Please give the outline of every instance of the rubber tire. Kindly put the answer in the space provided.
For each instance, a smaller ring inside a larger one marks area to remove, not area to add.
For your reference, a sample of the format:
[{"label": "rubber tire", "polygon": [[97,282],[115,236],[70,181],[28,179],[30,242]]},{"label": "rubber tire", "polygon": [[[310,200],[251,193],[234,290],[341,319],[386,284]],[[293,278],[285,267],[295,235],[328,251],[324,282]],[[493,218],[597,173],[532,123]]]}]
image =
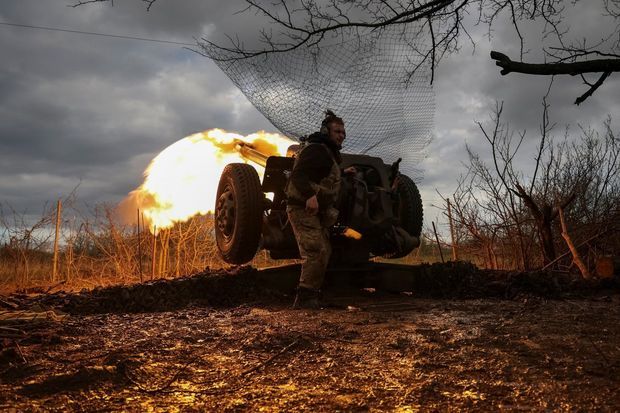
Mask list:
[{"label": "rubber tire", "polygon": [[[412,179],[405,175],[399,174],[396,189],[400,199],[399,205],[394,209],[400,222],[400,226],[411,235],[419,238],[421,236],[423,221],[423,205],[419,191]],[[393,253],[382,254],[384,258],[393,259],[402,258],[410,253],[403,253],[391,252]]]},{"label": "rubber tire", "polygon": [[[244,264],[252,260],[258,248],[261,235],[264,198],[257,172],[251,165],[240,163],[233,163],[226,166],[221,175],[217,191],[214,219],[214,226],[217,246],[221,256],[227,263],[239,265]],[[226,232],[220,227],[218,217],[224,212],[218,207],[222,193],[230,191],[234,208],[234,216],[231,220],[232,229]]]},{"label": "rubber tire", "polygon": [[420,237],[422,231],[423,221],[423,206],[421,197],[418,188],[412,179],[405,175],[399,174],[396,190],[400,198],[400,202],[398,208],[398,215],[400,222],[400,226],[404,229],[411,235],[416,237]]}]

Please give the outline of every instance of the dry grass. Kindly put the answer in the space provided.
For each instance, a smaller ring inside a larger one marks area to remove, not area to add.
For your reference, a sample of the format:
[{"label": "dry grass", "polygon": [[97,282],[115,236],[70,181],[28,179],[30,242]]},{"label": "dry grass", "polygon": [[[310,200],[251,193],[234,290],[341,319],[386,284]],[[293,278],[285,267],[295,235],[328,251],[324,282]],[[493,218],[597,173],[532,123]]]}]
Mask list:
[{"label": "dry grass", "polygon": [[[150,280],[171,278],[229,266],[219,258],[215,242],[212,216],[199,216],[154,235],[147,231],[138,231],[136,226],[120,224],[110,207],[98,207],[89,218],[65,222],[61,230],[57,276],[53,278],[53,252],[51,217],[56,212],[47,210],[41,218],[28,225],[23,217],[18,219],[4,212],[2,221],[6,241],[0,248],[0,292],[23,291],[47,291],[60,287],[65,290],[79,290],[119,284],[131,284]],[[265,252],[259,252],[250,264],[258,268],[277,265],[282,262],[271,260]]]},{"label": "dry grass", "polygon": [[[85,218],[62,221],[57,274],[53,277],[53,226],[55,211],[46,209],[41,217],[33,223],[9,208],[0,209],[0,239],[5,242],[0,247],[0,293],[19,291],[26,292],[52,291],[58,289],[73,291],[113,285],[125,285],[159,279],[168,279],[202,272],[208,269],[217,269],[229,267],[219,256],[214,235],[213,220],[212,216],[199,216],[160,232],[156,236],[133,225],[122,224],[115,217],[113,207],[100,206]],[[514,249],[497,247],[493,250],[494,261],[490,262],[488,254],[476,244],[461,243],[458,248],[459,260],[471,262],[481,268],[512,270],[520,268],[519,259]],[[404,258],[388,261],[410,265],[442,261],[433,233],[427,229],[422,237],[422,245]],[[265,250],[258,252],[250,265],[259,268],[281,265],[292,261],[272,260]],[[449,243],[440,239],[444,261],[452,261],[452,252]],[[619,241],[616,234],[607,240],[611,245],[618,245]],[[587,256],[587,264],[593,268],[596,264],[594,256]]]}]

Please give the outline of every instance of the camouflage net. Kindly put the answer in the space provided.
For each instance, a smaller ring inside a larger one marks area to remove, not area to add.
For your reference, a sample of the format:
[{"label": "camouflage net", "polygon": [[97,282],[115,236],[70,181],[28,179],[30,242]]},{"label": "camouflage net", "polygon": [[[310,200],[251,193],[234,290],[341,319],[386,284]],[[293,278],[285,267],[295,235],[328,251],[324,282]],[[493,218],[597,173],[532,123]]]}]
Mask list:
[{"label": "camouflage net", "polygon": [[[275,53],[244,59],[235,59],[235,54],[207,43],[201,45],[205,54],[213,59],[255,106],[280,132],[296,140],[317,130],[327,107],[345,120],[348,135],[343,148],[345,152],[367,154],[381,157],[388,164],[402,157],[401,170],[418,182],[423,174],[419,166],[424,156],[424,150],[431,139],[435,106],[434,94],[430,80],[431,72],[429,63],[420,64],[424,57],[414,51],[427,40],[416,34],[417,30],[388,27],[374,32],[352,34],[330,45],[322,44],[318,47],[302,47],[286,53]],[[411,76],[411,70],[419,66]]]}]

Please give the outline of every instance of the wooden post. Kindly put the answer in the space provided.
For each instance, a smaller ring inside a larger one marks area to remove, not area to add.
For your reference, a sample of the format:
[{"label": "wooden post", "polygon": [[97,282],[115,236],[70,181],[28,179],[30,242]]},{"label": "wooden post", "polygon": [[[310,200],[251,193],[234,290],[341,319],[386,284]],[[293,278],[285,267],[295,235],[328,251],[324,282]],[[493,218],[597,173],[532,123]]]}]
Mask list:
[{"label": "wooden post", "polygon": [[165,229],[161,231],[160,241],[161,245],[161,249],[159,255],[159,263],[158,267],[159,267],[158,275],[165,278],[167,270],[167,262],[168,246],[169,230]]},{"label": "wooden post", "polygon": [[449,222],[451,236],[452,256],[452,260],[454,261],[458,261],[457,242],[455,235],[455,231],[453,223],[452,215],[451,210],[451,203],[449,197],[447,200],[447,206]]},{"label": "wooden post", "polygon": [[55,282],[57,280],[58,266],[59,235],[61,223],[61,215],[62,201],[59,199],[57,202],[56,221],[53,256],[53,265],[52,282]]},{"label": "wooden post", "polygon": [[152,252],[151,279],[152,281],[155,277],[156,263],[156,248],[157,238],[156,231],[156,227],[154,224],[153,229]]},{"label": "wooden post", "polygon": [[436,227],[434,221],[432,221],[432,225],[435,236],[437,243],[441,259],[442,263],[446,263],[445,262],[441,248],[441,246],[436,229]]},{"label": "wooden post", "polygon": [[176,277],[180,277],[180,268],[181,254],[181,250],[183,243],[182,224],[183,223],[179,222],[178,227],[178,240],[176,248],[176,272],[175,270]]},{"label": "wooden post", "polygon": [[142,261],[141,242],[141,238],[140,217],[140,210],[138,207],[137,212],[137,224],[138,246],[138,264],[140,280],[141,284],[143,281]]},{"label": "wooden post", "polygon": [[168,274],[170,265],[170,241],[172,228],[169,228],[166,232],[165,252],[164,259],[164,271],[166,275]]}]

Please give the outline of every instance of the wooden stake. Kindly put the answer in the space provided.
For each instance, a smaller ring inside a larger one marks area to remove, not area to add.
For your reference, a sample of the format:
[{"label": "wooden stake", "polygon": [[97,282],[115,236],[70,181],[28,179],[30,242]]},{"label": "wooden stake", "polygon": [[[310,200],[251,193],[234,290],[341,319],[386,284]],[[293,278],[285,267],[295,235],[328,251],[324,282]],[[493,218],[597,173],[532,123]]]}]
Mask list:
[{"label": "wooden stake", "polygon": [[54,244],[53,261],[53,269],[52,280],[54,283],[57,279],[58,267],[58,256],[59,244],[58,246],[59,239],[59,235],[61,223],[61,215],[62,201],[59,199],[57,203],[56,223]]},{"label": "wooden stake", "polygon": [[138,246],[138,264],[140,280],[141,284],[143,281],[142,261],[141,242],[141,238],[140,217],[140,210],[138,207],[137,212],[137,224]]},{"label": "wooden stake", "polygon": [[156,231],[156,227],[154,224],[153,229],[153,234],[152,251],[152,255],[151,276],[151,280],[155,279],[156,261],[156,248],[157,238]]},{"label": "wooden stake", "polygon": [[453,223],[452,215],[451,210],[451,203],[449,197],[447,200],[447,206],[449,222],[451,236],[452,256],[452,260],[454,261],[458,261],[457,245],[457,241],[455,235],[455,231]]},{"label": "wooden stake", "polygon": [[178,223],[178,240],[176,250],[176,276],[179,277],[180,275],[180,270],[181,250],[183,242],[182,225],[182,223]]},{"label": "wooden stake", "polygon": [[441,248],[441,244],[440,244],[436,228],[434,221],[432,221],[432,225],[435,236],[437,243],[441,259],[442,263],[446,263],[445,262]]},{"label": "wooden stake", "polygon": [[166,243],[165,248],[166,252],[164,258],[165,265],[164,268],[165,273],[168,274],[170,265],[170,241],[172,228],[167,229],[166,239]]},{"label": "wooden stake", "polygon": [[165,279],[167,270],[168,242],[170,230],[163,229],[161,232],[160,240],[161,246],[159,257],[159,268],[158,275],[161,276],[163,275]]}]

